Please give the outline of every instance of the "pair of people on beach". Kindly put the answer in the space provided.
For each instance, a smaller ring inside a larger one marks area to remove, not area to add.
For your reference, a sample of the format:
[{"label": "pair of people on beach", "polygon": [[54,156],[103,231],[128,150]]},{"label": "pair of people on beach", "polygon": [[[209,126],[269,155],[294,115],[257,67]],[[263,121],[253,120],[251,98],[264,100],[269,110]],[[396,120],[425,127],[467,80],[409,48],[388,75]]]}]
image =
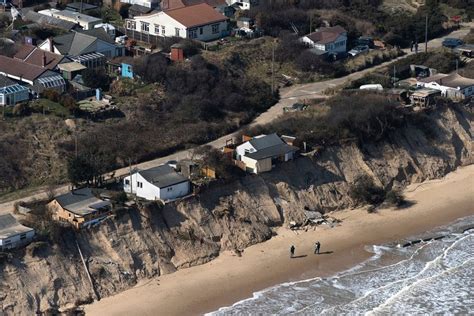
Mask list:
[{"label": "pair of people on beach", "polygon": [[[320,250],[321,244],[318,240],[315,244],[315,247],[314,254],[320,254]],[[294,245],[291,245],[290,250],[290,258],[293,258],[294,257],[295,249],[296,249]]]}]

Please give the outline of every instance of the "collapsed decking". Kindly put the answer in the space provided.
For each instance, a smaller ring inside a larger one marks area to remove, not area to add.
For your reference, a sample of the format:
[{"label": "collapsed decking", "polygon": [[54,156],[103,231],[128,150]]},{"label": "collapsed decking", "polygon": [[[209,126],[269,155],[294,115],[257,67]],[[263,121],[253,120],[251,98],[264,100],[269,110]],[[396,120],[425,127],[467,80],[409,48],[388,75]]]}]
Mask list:
[{"label": "collapsed decking", "polygon": [[112,210],[112,205],[110,201],[100,199],[94,196],[92,190],[89,188],[85,188],[81,189],[75,190],[57,197],[47,205],[47,208],[53,212],[53,219],[69,223],[78,229],[95,224],[105,217]]}]

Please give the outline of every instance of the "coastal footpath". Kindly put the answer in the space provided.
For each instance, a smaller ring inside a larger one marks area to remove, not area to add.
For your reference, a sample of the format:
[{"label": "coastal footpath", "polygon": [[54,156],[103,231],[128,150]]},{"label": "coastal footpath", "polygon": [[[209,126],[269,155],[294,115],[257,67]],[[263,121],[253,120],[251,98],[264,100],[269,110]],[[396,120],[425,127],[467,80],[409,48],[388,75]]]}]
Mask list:
[{"label": "coastal footpath", "polygon": [[[166,310],[172,314],[195,312],[211,310],[249,296],[252,292],[283,281],[338,271],[368,257],[362,245],[398,239],[473,212],[461,205],[472,192],[472,168],[460,169],[461,173],[471,176],[449,184],[450,190],[439,190],[427,205],[407,191],[407,198],[415,204],[412,208],[368,214],[364,211],[339,211],[357,206],[349,196],[350,184],[361,175],[369,175],[381,188],[402,187],[432,179],[440,179],[460,167],[472,164],[472,114],[467,107],[454,106],[441,108],[426,113],[435,128],[406,125],[390,132],[383,141],[362,143],[350,142],[329,146],[314,154],[277,167],[273,172],[261,175],[248,175],[231,183],[211,185],[199,196],[159,208],[153,205],[119,212],[99,226],[83,231],[64,234],[52,247],[38,248],[33,244],[10,261],[1,262],[0,302],[6,314],[30,314],[52,308],[65,309],[90,303],[100,297],[101,301],[85,308],[87,312],[130,313],[127,308],[139,309],[144,314],[155,314],[157,310]],[[303,223],[305,219],[305,210],[332,212],[342,220],[342,226],[321,233],[320,228],[298,235],[284,229],[291,222]],[[108,297],[133,287],[132,292],[142,287],[146,289],[145,284],[157,286],[137,296],[145,301],[133,301],[135,296],[113,296],[107,308]],[[310,250],[316,238],[332,253],[320,260],[310,256]],[[427,216],[422,210],[432,211],[446,202],[453,208],[437,220],[435,215]],[[309,256],[288,263],[288,247],[292,242],[297,248],[297,254]],[[209,282],[217,279],[208,278],[201,268],[224,280],[214,289],[223,295],[215,295]],[[91,276],[91,287],[76,245],[79,245]],[[259,264],[250,263],[239,268],[238,260],[256,260]],[[244,250],[241,258],[230,256],[236,250]],[[385,219],[390,227],[374,220]],[[350,231],[352,225],[365,231]],[[268,243],[247,248],[271,239]],[[175,291],[165,286],[176,286]],[[416,192],[425,189],[423,184]],[[197,291],[195,296],[189,291]]]}]

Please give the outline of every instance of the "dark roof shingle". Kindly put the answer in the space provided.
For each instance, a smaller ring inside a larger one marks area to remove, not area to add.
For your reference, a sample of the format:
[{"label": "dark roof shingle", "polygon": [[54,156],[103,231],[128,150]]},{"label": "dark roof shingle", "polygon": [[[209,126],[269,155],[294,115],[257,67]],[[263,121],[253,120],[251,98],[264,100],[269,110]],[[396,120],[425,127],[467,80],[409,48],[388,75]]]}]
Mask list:
[{"label": "dark roof shingle", "polygon": [[139,174],[149,182],[157,187],[162,188],[168,187],[183,182],[188,181],[186,177],[176,172],[173,168],[168,165],[160,165],[162,166],[155,167],[150,169],[138,171]]},{"label": "dark roof shingle", "polygon": [[8,57],[0,55],[0,72],[5,74],[23,78],[27,80],[33,81],[49,69],[29,64],[23,61]]},{"label": "dark roof shingle", "polygon": [[266,159],[267,158],[279,156],[292,152],[296,152],[299,148],[298,148],[285,143],[281,144],[270,147],[265,148],[252,153],[245,154],[246,157],[256,160]]},{"label": "dark roof shingle", "polygon": [[264,137],[256,137],[252,139],[249,141],[250,143],[257,151],[266,148],[278,145],[284,144],[284,143],[279,136],[275,133],[272,134],[263,136]]},{"label": "dark roof shingle", "polygon": [[27,44],[23,44],[20,48],[18,52],[14,56],[14,58],[18,59],[30,64],[38,66],[43,67],[43,58],[46,58],[45,68],[51,70],[55,68],[64,58],[64,56],[45,51],[42,50],[32,45]]}]

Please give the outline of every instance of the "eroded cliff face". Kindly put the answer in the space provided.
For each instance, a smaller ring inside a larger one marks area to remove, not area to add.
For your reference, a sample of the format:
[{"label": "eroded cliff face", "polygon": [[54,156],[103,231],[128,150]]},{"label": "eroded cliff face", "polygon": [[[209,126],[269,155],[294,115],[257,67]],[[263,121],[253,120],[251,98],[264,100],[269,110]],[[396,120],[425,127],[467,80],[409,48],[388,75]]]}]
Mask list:
[{"label": "eroded cliff face", "polygon": [[[173,272],[179,269],[207,262],[218,256],[222,250],[241,249],[271,238],[273,228],[292,221],[304,221],[304,208],[325,212],[354,206],[348,194],[350,183],[363,174],[371,175],[379,185],[391,187],[441,177],[459,166],[473,164],[472,147],[472,114],[466,110],[445,109],[431,114],[437,125],[428,132],[410,126],[393,132],[386,142],[362,144],[349,144],[327,148],[313,157],[302,157],[293,162],[279,165],[273,172],[257,176],[249,175],[233,183],[212,185],[198,196],[175,204],[168,204],[162,209],[151,207],[121,213],[95,228],[78,233],[76,237],[89,267],[95,289],[100,297],[109,296],[133,286],[138,280]],[[79,256],[75,240],[65,238],[59,245],[39,251],[34,257],[29,250],[20,258],[15,258],[11,263],[0,263],[0,301],[3,311],[9,314],[32,314],[38,309],[43,311],[50,307],[68,308],[95,297]]]}]

